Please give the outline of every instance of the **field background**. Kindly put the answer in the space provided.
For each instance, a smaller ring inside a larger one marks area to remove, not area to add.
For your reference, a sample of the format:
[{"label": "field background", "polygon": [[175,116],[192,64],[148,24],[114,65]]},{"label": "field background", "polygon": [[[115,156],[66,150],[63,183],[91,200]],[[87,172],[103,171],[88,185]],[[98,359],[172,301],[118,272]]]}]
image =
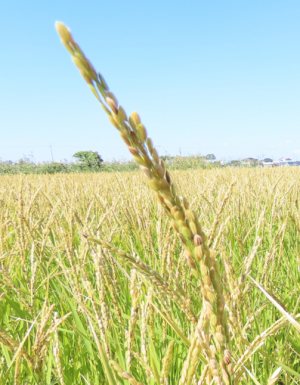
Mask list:
[{"label": "field background", "polygon": [[[178,384],[189,349],[188,345],[195,328],[195,319],[202,309],[201,292],[188,264],[179,241],[142,174],[138,172],[120,173],[0,176],[0,183],[0,312],[0,384],[85,384],[111,384],[107,378],[108,372],[117,385],[129,383],[120,375],[121,369],[131,374],[130,383],[157,384]],[[261,290],[256,287],[247,274],[263,286],[275,301],[296,318],[299,311],[299,237],[300,225],[299,202],[299,170],[295,168],[278,169],[228,169],[173,171],[172,176],[178,189],[178,194],[186,197],[201,219],[205,233],[211,235],[212,246],[216,251],[222,273],[231,339],[231,351],[241,383],[273,384],[270,379],[277,368],[282,368],[276,379],[278,384],[294,384],[300,382],[300,345],[299,332],[280,313]],[[198,384],[205,366],[201,361],[190,383]],[[101,245],[86,240],[85,234],[109,243]],[[118,363],[118,367],[108,359]]]}]

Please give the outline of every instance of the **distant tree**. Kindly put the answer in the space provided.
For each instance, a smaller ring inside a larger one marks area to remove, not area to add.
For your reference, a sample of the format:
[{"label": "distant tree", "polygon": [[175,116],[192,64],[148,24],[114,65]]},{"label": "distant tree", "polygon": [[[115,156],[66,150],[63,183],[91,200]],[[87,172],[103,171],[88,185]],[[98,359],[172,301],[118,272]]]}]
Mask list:
[{"label": "distant tree", "polygon": [[44,170],[43,168],[43,172],[48,173],[46,174],[51,174],[67,172],[67,167],[63,163],[53,162],[52,163],[46,164]]},{"label": "distant tree", "polygon": [[230,165],[236,167],[241,165],[241,162],[238,160],[232,160],[230,163]]},{"label": "distant tree", "polygon": [[208,160],[215,160],[216,158],[214,154],[208,154],[204,157]]},{"label": "distant tree", "polygon": [[79,163],[79,166],[82,171],[95,171],[99,170],[103,161],[102,157],[97,153],[99,152],[87,151],[81,151],[74,154],[73,157],[77,159]]}]

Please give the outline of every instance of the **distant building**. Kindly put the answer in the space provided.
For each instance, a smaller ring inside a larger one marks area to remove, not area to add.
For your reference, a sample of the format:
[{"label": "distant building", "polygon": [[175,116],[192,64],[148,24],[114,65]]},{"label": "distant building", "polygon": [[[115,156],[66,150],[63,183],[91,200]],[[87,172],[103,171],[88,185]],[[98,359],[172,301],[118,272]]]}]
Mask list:
[{"label": "distant building", "polygon": [[262,163],[263,167],[271,167],[275,166],[273,162],[273,159],[269,158],[266,158],[262,160]]},{"label": "distant building", "polygon": [[273,163],[275,162],[262,162],[263,167],[272,167],[277,166]]},{"label": "distant building", "polygon": [[300,161],[294,161],[289,158],[280,158],[279,161],[269,162],[263,162],[263,165],[266,167],[270,167],[287,166],[300,166]]},{"label": "distant building", "polygon": [[300,161],[296,161],[288,160],[289,158],[288,159],[284,159],[284,161],[280,161],[279,164],[279,166],[300,166]]}]

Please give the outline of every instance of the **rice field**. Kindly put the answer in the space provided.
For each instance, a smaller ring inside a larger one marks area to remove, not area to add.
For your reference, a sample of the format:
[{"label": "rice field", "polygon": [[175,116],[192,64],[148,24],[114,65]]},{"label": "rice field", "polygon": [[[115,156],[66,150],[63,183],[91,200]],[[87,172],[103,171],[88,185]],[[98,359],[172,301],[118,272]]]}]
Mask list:
[{"label": "rice field", "polygon": [[[299,202],[299,170],[295,168],[276,169],[225,169],[182,171],[172,172],[172,180],[185,213],[188,225],[201,223],[202,242],[194,236],[194,249],[187,243],[188,231],[180,229],[179,211],[169,216],[147,183],[147,179],[141,172],[88,174],[0,176],[0,384],[238,384],[300,384],[299,267],[300,225]],[[203,253],[199,258],[199,246]]]},{"label": "rice field", "polygon": [[267,169],[218,169],[168,172],[136,111],[128,117],[101,75],[85,56],[69,31],[62,23],[55,23],[61,40],[84,79],[143,172],[119,173],[0,176],[0,345],[1,349],[0,384],[36,384],[179,385],[298,384],[300,379],[299,268],[299,171],[295,168]]}]

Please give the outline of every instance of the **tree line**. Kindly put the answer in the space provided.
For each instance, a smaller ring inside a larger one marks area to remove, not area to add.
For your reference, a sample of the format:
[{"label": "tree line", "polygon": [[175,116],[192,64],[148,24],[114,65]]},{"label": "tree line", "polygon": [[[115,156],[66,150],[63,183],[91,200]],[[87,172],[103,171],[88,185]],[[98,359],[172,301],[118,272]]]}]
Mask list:
[{"label": "tree line", "polygon": [[[104,162],[100,154],[94,151],[78,151],[72,157],[76,160],[72,162],[65,161],[59,162],[45,162],[39,163],[35,162],[29,157],[24,157],[17,162],[9,161],[0,161],[0,174],[46,174],[69,173],[108,172],[137,171],[139,168],[135,162],[127,160]],[[211,163],[209,162],[216,159],[215,154],[209,154],[205,156],[197,155],[181,156],[171,156],[167,155],[161,157],[168,165],[169,170],[175,169],[180,170],[204,168],[208,168],[220,166],[219,162]]]}]

